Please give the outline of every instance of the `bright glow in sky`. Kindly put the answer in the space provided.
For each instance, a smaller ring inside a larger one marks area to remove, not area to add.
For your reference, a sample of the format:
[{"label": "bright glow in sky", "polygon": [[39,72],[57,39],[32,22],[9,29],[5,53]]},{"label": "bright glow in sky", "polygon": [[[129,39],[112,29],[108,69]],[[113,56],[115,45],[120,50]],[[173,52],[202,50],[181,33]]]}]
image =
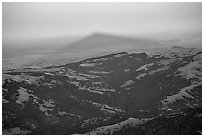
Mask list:
[{"label": "bright glow in sky", "polygon": [[144,36],[166,36],[178,34],[186,34],[201,33],[202,19],[202,3],[7,3],[3,2],[3,38],[10,39],[20,39],[48,37],[54,37],[74,35],[83,35],[95,32],[103,32],[129,35]]}]

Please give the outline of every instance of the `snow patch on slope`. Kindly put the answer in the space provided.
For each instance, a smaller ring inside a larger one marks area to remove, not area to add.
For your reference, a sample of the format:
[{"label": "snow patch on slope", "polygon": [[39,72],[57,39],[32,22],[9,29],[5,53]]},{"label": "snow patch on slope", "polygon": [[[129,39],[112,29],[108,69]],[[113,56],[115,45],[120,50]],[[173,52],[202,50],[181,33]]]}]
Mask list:
[{"label": "snow patch on slope", "polygon": [[9,101],[3,97],[2,98],[2,102],[5,103],[9,103]]},{"label": "snow patch on slope", "polygon": [[[73,81],[69,82],[69,83],[78,87],[78,89],[88,91],[92,93],[95,93],[103,95],[105,91],[106,92],[116,92],[116,90],[114,89],[105,88],[97,87],[90,87],[83,85],[79,84],[81,83],[76,81]],[[96,82],[94,83],[92,82],[93,85],[97,85],[95,84],[99,85],[97,84],[102,85],[102,83],[100,82]]]},{"label": "snow patch on slope", "polygon": [[129,86],[133,84],[135,82],[133,80],[129,80],[125,82],[121,87],[121,88]]},{"label": "snow patch on slope", "polygon": [[92,93],[95,93],[103,95],[104,93],[100,91],[92,89],[89,87],[83,86],[79,86],[81,87],[77,87],[81,90],[86,90]]},{"label": "snow patch on slope", "polygon": [[154,65],[154,63],[152,63],[144,65],[137,69],[136,70],[136,71],[140,71],[144,70],[145,71],[149,69],[147,68]]},{"label": "snow patch on slope", "polygon": [[29,97],[30,95],[27,91],[27,89],[20,87],[21,88],[17,90],[18,92],[18,100],[17,98],[16,103],[23,105],[23,102],[25,102],[29,101]]},{"label": "snow patch on slope", "polygon": [[103,121],[103,122],[107,121],[112,117],[94,117],[92,118],[91,118],[84,120],[82,124],[81,125],[82,128],[84,128],[91,125],[99,125],[101,124],[99,122]]},{"label": "snow patch on slope", "polygon": [[8,130],[3,130],[2,134],[5,135],[24,135],[30,133],[30,131],[23,129],[19,127],[14,127],[16,128],[12,128]]},{"label": "snow patch on slope", "polygon": [[111,71],[107,72],[108,71],[94,71],[93,70],[89,71],[90,73],[95,74],[107,74],[111,73]]},{"label": "snow patch on slope", "polygon": [[95,66],[95,63],[83,63],[85,64],[80,64],[81,67],[91,67]]},{"label": "snow patch on slope", "polygon": [[196,55],[193,59],[194,59],[194,61],[190,63],[183,67],[179,68],[178,67],[178,72],[181,74],[177,74],[185,78],[186,79],[197,79],[197,81],[202,81],[202,59],[201,54]]},{"label": "snow patch on slope", "polygon": [[172,104],[179,100],[186,99],[184,98],[194,99],[194,96],[190,95],[192,94],[189,94],[191,90],[198,86],[201,86],[202,84],[200,81],[199,83],[186,87],[182,89],[177,93],[170,96],[168,96],[163,100],[161,102],[164,108],[167,108],[168,106],[168,104]]},{"label": "snow patch on slope", "polygon": [[98,78],[100,76],[88,74],[79,73],[80,76],[84,76],[91,79]]},{"label": "snow patch on slope", "polygon": [[90,132],[86,133],[88,135],[100,135],[104,134],[106,135],[110,134],[110,135],[117,131],[121,130],[122,128],[126,126],[130,126],[135,127],[135,126],[143,123],[151,119],[142,119],[130,118],[126,120],[118,123],[116,124],[111,125],[107,126],[100,127]]},{"label": "snow patch on slope", "polygon": [[149,75],[155,74],[162,71],[168,70],[168,67],[164,67],[162,68],[158,68],[160,69],[153,70],[149,72]]},{"label": "snow patch on slope", "polygon": [[45,73],[44,74],[52,76],[54,76],[54,74],[52,73],[47,72]]},{"label": "snow patch on slope", "polygon": [[13,76],[15,75],[13,75],[3,74],[2,78],[4,79],[2,79],[5,83],[6,78],[8,80],[12,80],[16,82],[25,82],[30,85],[32,84],[37,85],[39,85],[38,81],[39,82],[42,78],[43,80],[44,76],[30,76],[23,73],[24,74],[18,75]]},{"label": "snow patch on slope", "polygon": [[141,74],[140,74],[135,78],[139,80],[140,80],[140,79],[145,77],[147,74],[145,73]]},{"label": "snow patch on slope", "polygon": [[130,69],[126,69],[123,71],[127,72],[131,70]]},{"label": "snow patch on slope", "polygon": [[119,53],[119,54],[112,56],[116,58],[117,58],[121,57],[125,55],[127,55],[127,53]]},{"label": "snow patch on slope", "polygon": [[96,59],[92,60],[95,62],[100,61],[105,61],[109,59],[112,59],[110,58],[101,58],[100,59]]},{"label": "snow patch on slope", "polygon": [[55,106],[53,101],[51,100],[45,101],[47,100],[43,100],[43,104],[39,104],[39,107],[40,111],[45,112],[43,113],[47,116],[51,116],[52,115],[47,112],[52,111],[53,111]]},{"label": "snow patch on slope", "polygon": [[119,113],[123,112],[124,112],[124,111],[118,108],[116,108],[109,106],[106,104],[102,104],[88,100],[86,101],[92,104],[96,107],[100,108],[100,110],[105,112],[106,113],[114,113],[121,112]]}]

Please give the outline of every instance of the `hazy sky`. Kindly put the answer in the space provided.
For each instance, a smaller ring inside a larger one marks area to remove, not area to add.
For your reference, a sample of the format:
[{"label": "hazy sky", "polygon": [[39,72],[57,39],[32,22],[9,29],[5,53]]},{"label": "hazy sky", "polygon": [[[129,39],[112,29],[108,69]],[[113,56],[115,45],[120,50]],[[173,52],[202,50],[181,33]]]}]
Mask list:
[{"label": "hazy sky", "polygon": [[128,35],[149,36],[164,36],[180,34],[188,34],[201,33],[202,19],[202,3],[3,3],[3,39],[22,39],[29,38],[52,37],[56,37],[74,35],[83,35],[95,32],[104,32]]}]

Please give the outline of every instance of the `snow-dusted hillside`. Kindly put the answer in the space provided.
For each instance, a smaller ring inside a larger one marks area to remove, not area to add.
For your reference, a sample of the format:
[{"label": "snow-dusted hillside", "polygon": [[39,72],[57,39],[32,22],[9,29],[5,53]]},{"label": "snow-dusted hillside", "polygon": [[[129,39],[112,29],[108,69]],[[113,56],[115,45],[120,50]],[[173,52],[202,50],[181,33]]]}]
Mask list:
[{"label": "snow-dusted hillside", "polygon": [[90,132],[86,133],[88,135],[110,135],[117,131],[120,131],[123,127],[128,126],[135,127],[135,126],[143,123],[151,119],[140,119],[132,118],[128,118],[127,120],[120,122],[119,123],[107,126],[100,127]]},{"label": "snow-dusted hillside", "polygon": [[42,67],[41,65],[20,68],[8,69],[3,71],[2,80],[2,95],[3,111],[2,115],[3,123],[3,134],[76,134],[74,133],[82,134],[86,133],[95,134],[111,134],[128,125],[134,126],[150,118],[154,118],[166,114],[179,112],[189,108],[202,107],[202,53],[199,49],[189,48],[173,47],[173,48],[162,50],[150,54],[142,53],[133,53],[123,52],[110,54],[89,58],[71,63],[53,64],[46,65]]}]

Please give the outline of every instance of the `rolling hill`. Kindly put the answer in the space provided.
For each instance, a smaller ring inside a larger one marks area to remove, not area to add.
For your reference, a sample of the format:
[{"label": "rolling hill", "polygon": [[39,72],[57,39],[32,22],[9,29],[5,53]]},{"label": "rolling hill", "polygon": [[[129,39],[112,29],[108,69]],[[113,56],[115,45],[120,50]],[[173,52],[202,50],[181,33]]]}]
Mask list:
[{"label": "rolling hill", "polygon": [[94,33],[82,39],[69,44],[61,48],[60,47],[60,51],[64,51],[77,50],[99,50],[108,52],[125,50],[138,49],[144,49],[144,45],[145,47],[145,49],[158,47],[161,46],[161,43],[157,41],[146,39],[141,39],[133,38],[122,36],[115,35],[103,33]]}]

